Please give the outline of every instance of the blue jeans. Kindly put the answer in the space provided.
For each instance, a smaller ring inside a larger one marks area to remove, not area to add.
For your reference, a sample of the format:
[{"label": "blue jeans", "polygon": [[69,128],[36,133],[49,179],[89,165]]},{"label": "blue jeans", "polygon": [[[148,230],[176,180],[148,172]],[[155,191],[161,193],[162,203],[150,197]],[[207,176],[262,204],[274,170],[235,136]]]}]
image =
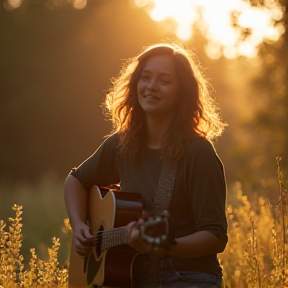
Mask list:
[{"label": "blue jeans", "polygon": [[133,267],[132,288],[198,288],[222,288],[223,286],[222,276],[204,272],[184,271],[176,271],[173,264],[170,260],[160,261],[160,265],[159,265],[156,278],[150,275],[151,263],[143,260],[136,264],[135,270]]},{"label": "blue jeans", "polygon": [[175,271],[174,275],[169,275],[164,276],[162,287],[169,288],[177,288],[175,287],[182,288],[222,288],[222,277],[220,276],[209,273],[202,272],[182,271]]}]

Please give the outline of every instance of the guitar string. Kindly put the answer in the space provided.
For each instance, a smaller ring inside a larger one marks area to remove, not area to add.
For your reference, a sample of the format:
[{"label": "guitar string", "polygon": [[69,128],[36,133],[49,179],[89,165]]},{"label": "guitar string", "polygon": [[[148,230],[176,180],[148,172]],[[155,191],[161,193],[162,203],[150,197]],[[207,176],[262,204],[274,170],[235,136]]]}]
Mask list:
[{"label": "guitar string", "polygon": [[[124,231],[125,225],[124,227],[114,228],[113,230],[109,230],[99,231],[93,236],[92,240],[92,244],[98,244],[96,243],[100,240],[105,240],[110,237],[113,236],[117,237],[118,235],[118,238],[122,236],[125,236],[125,229]],[[119,236],[119,232],[121,233]],[[116,240],[118,240],[117,238]]]},{"label": "guitar string", "polygon": [[98,231],[93,237],[93,240],[97,241],[97,240],[101,238],[104,239],[111,236],[111,235],[115,234],[115,237],[117,233],[118,235],[119,233],[120,232],[122,236],[125,231],[125,226],[122,227],[120,227],[109,230]]},{"label": "guitar string", "polygon": [[[108,230],[98,231],[96,235],[94,235],[92,242],[90,245],[91,247],[96,246],[98,244],[102,245],[100,247],[101,251],[126,243],[125,230],[126,230],[124,225],[123,227],[115,228],[111,230]],[[123,233],[120,234],[119,231]],[[99,243],[98,240],[101,239]],[[104,241],[107,240],[109,241]]]},{"label": "guitar string", "polygon": [[126,243],[121,239],[119,239],[120,237],[125,239],[125,226],[121,227],[119,227],[109,230],[98,231],[93,237],[91,243],[92,244],[91,246],[97,245],[97,242],[101,240],[104,241],[108,239],[110,237],[111,239],[111,236],[117,237],[116,240],[117,241],[121,240],[120,242]]}]

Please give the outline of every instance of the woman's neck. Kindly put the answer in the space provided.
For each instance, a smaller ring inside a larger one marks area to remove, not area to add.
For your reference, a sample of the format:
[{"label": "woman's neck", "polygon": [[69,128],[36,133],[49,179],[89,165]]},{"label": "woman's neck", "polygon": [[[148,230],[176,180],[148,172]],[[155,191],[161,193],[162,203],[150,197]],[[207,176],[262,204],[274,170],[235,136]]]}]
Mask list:
[{"label": "woman's neck", "polygon": [[163,148],[163,143],[165,139],[166,133],[168,131],[171,121],[171,119],[154,117],[146,117],[147,126],[146,143],[147,147],[153,149],[159,149]]}]

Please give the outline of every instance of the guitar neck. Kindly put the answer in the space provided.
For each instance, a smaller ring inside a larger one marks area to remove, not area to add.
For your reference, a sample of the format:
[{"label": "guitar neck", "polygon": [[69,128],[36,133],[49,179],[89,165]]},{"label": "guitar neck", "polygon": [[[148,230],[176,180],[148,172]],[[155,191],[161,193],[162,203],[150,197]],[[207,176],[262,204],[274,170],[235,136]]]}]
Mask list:
[{"label": "guitar neck", "polygon": [[110,230],[98,231],[98,232],[95,236],[95,244],[103,251],[113,247],[115,247],[126,243],[126,228],[124,225],[123,227],[115,228]]}]

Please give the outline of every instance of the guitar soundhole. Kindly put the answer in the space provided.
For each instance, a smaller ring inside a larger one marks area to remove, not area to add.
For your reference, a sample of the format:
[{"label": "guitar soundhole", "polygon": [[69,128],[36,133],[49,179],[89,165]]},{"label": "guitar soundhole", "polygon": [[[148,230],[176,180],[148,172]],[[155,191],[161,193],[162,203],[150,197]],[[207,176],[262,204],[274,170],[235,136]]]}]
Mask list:
[{"label": "guitar soundhole", "polygon": [[101,255],[102,251],[101,246],[102,248],[102,242],[103,232],[104,228],[102,224],[99,229],[97,235],[96,248],[96,252],[98,259]]}]

